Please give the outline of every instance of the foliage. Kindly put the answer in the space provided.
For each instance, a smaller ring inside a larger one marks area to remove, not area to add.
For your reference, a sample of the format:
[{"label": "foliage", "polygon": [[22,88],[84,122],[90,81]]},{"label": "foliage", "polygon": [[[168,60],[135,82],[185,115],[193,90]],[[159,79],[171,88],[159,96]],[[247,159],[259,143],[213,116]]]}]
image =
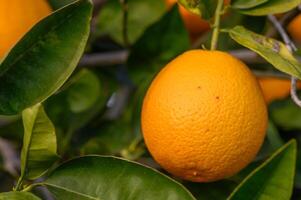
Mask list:
[{"label": "foliage", "polygon": [[[186,29],[184,19],[176,5],[168,11],[163,1],[143,0],[110,0],[100,6],[95,3],[95,12],[91,0],[48,0],[56,11],[35,25],[14,47],[5,58],[1,58],[0,71],[0,136],[11,142],[10,149],[3,150],[0,145],[0,199],[47,199],[40,189],[48,189],[55,199],[190,199],[273,199],[278,200],[300,199],[301,181],[301,170],[300,148],[296,147],[301,140],[301,109],[288,98],[278,100],[269,105],[270,120],[266,138],[261,150],[253,162],[237,175],[214,183],[192,183],[174,178],[160,168],[151,157],[143,141],[140,128],[140,114],[143,97],[152,79],[165,65],[178,55],[191,48],[207,48],[215,27],[199,36],[196,41]],[[301,0],[233,0],[218,13],[216,9],[219,0],[210,1],[202,0],[179,0],[180,5],[213,24],[217,17],[221,18],[221,29],[218,47],[226,51],[239,51],[244,47],[264,58],[258,63],[252,61],[248,64],[251,70],[274,73],[301,78],[301,66],[299,60],[279,37],[270,37],[269,30],[273,28],[272,24],[267,22],[267,15],[288,12],[301,4]],[[7,163],[7,157],[13,157],[16,147],[21,150],[20,163],[20,176],[16,178],[9,174],[16,167],[13,162]],[[96,64],[90,69],[84,59],[95,59]],[[104,55],[108,58],[113,57],[108,63],[102,60]],[[124,57],[115,57],[120,51]]]}]

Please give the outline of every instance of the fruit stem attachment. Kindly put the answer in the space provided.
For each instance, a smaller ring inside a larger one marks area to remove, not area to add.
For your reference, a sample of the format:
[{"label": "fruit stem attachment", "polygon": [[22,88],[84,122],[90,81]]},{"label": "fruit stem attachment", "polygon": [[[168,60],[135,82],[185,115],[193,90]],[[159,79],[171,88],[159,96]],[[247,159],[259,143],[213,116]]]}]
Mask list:
[{"label": "fruit stem attachment", "polygon": [[220,30],[220,19],[222,14],[222,10],[224,2],[224,0],[218,0],[217,6],[215,12],[214,18],[213,31],[211,42],[211,48],[209,49],[214,50],[217,48],[218,39]]}]

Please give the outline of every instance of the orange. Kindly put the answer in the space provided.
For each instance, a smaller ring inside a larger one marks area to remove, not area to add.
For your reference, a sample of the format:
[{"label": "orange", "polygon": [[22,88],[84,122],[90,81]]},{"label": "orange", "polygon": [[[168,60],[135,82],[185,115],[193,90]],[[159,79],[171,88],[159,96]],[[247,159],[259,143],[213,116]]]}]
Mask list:
[{"label": "orange", "polygon": [[[258,80],[262,89],[265,100],[268,103],[270,103],[275,100],[280,99],[286,98],[290,93],[291,84],[290,80],[286,79],[275,78],[267,77],[259,77]],[[300,88],[300,82],[298,85],[298,88]]]},{"label": "orange", "polygon": [[288,28],[287,26],[288,31],[293,39],[300,44],[301,44],[301,14],[296,17],[289,23]]},{"label": "orange", "polygon": [[257,81],[245,64],[228,54],[219,51],[191,50],[176,58],[160,71],[151,84],[144,99],[141,118],[142,130],[146,145],[155,160],[166,170],[172,174],[183,179],[199,182],[209,182],[232,176],[253,160],[262,144],[267,126],[267,110],[261,90]]},{"label": "orange", "polygon": [[35,24],[41,19],[51,13],[51,9],[46,0],[3,0],[0,4],[0,59],[23,37],[26,32],[30,30],[31,27]]},{"label": "orange", "polygon": [[[179,11],[180,13],[186,28],[189,32],[192,39],[196,38],[199,35],[209,30],[210,28],[210,26],[208,22],[197,15],[192,13],[187,10],[183,6],[179,5]],[[168,8],[172,7],[176,2],[177,4],[177,0],[165,0],[166,4]],[[224,0],[225,4],[229,4],[230,0]]]}]

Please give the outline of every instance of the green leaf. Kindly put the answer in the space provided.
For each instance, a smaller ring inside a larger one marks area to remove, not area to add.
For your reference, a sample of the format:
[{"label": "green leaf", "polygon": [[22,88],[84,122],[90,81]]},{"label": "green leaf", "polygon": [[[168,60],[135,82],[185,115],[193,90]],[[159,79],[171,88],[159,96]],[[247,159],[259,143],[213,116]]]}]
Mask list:
[{"label": "green leaf", "polygon": [[[145,29],[159,19],[163,15],[167,8],[166,7],[163,0],[156,1],[152,0],[128,0],[128,21],[127,25],[129,41],[130,43],[134,43],[143,33]],[[123,11],[119,0],[109,0],[104,6],[98,18],[98,28],[97,30],[99,35],[107,35],[111,36],[114,40],[120,44],[123,44],[122,27]]]},{"label": "green leaf", "polygon": [[301,110],[289,97],[288,99],[275,101],[270,105],[270,117],[277,126],[287,131],[295,130],[297,129],[301,129],[301,125],[300,120],[301,122]]},{"label": "green leaf", "polygon": [[74,199],[99,199],[122,200],[130,199],[159,200],[194,200],[193,196],[185,188],[175,181],[168,177],[148,167],[142,166],[144,165],[113,157],[91,156],[85,156],[70,161],[63,164],[52,172],[46,180],[42,183],[47,187],[57,200]]},{"label": "green leaf", "polygon": [[95,104],[99,97],[100,96],[101,88],[100,82],[97,76],[92,72],[88,70],[84,69],[83,69],[73,77],[70,81],[70,83],[74,83],[68,88],[67,93],[67,100],[69,104],[70,110],[75,113],[79,113],[84,111],[88,109]]},{"label": "green leaf", "polygon": [[237,9],[245,9],[252,8],[256,6],[260,5],[269,1],[270,0],[232,0],[231,3],[231,7]]},{"label": "green leaf", "polygon": [[77,0],[48,0],[50,5],[51,5],[51,7],[55,10],[67,5],[68,4],[69,4],[76,1]]},{"label": "green leaf", "polygon": [[[267,2],[259,5],[258,6],[247,9],[244,9],[238,10],[240,13],[248,15],[261,16],[270,14],[274,14],[283,13],[288,11],[298,6],[301,2],[301,0],[268,0]],[[240,1],[243,2],[243,0]]]},{"label": "green leaf", "polygon": [[41,199],[31,193],[27,192],[6,192],[4,193],[0,193],[0,200],[41,200]]},{"label": "green leaf", "polygon": [[210,19],[214,15],[218,0],[209,0],[211,1],[205,0],[178,0],[178,2],[188,10],[193,13],[196,14],[205,19]]},{"label": "green leaf", "polygon": [[74,70],[84,50],[88,38],[92,8],[91,0],[80,0],[61,9],[46,18],[39,23],[29,32],[25,36],[12,50],[0,66],[0,80],[1,84],[0,91],[0,114],[9,115],[18,113],[27,108],[45,100],[61,87]]},{"label": "green leaf", "polygon": [[139,39],[132,47],[128,60],[128,65],[130,69],[130,73],[133,80],[137,82],[137,78],[141,81],[145,82],[146,77],[145,72],[150,74],[149,78],[152,79],[152,75],[153,76],[172,59],[176,56],[182,53],[188,49],[190,45],[188,33],[185,29],[179,13],[177,8],[175,6],[156,23],[149,27]]},{"label": "green leaf", "polygon": [[240,44],[248,48],[257,53],[279,70],[290,75],[297,77],[301,80],[301,65],[298,60],[294,58],[294,57],[283,43],[271,38],[268,38],[250,31],[241,26],[237,26],[229,30],[230,37]]},{"label": "green leaf", "polygon": [[231,200],[253,200],[258,199],[289,200],[292,194],[294,180],[296,160],[296,140],[291,140],[274,153],[270,158],[248,175],[239,185],[230,196],[228,199]]},{"label": "green leaf", "polygon": [[23,145],[21,155],[21,179],[25,178],[30,179],[34,179],[39,177],[44,174],[53,163],[58,157],[56,153],[57,149],[55,130],[53,125],[47,116],[41,104],[39,104],[34,106],[23,111],[22,115],[24,128],[24,132]]}]

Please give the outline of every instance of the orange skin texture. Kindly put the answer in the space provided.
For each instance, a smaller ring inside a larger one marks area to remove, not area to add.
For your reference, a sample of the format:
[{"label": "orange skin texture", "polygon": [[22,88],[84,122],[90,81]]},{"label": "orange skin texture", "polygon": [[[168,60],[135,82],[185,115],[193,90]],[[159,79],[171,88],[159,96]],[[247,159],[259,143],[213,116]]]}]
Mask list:
[{"label": "orange skin texture", "polygon": [[51,13],[51,8],[46,0],[25,0],[27,1],[21,0],[2,0],[0,6],[0,19],[4,19],[0,21],[0,58],[3,58],[8,52],[25,34],[27,32],[40,20]]},{"label": "orange skin texture", "polygon": [[260,87],[256,79],[244,63],[226,53],[218,51],[191,50],[177,57],[160,71],[151,84],[144,99],[141,118],[142,130],[145,142],[154,159],[168,172],[183,179],[196,182],[207,182],[216,181],[234,175],[249,164],[253,160],[260,148],[264,139],[267,126],[267,108]]},{"label": "orange skin texture", "polygon": [[300,14],[292,20],[289,24],[287,28],[289,33],[290,33],[291,37],[298,43],[301,44],[301,14]]},{"label": "orange skin texture", "polygon": [[[208,22],[197,15],[190,12],[185,8],[183,6],[179,5],[179,11],[184,23],[187,30],[189,31],[191,39],[193,40],[202,33],[203,33],[209,30],[210,29],[210,25]],[[177,3],[177,0],[165,0],[168,8],[172,7],[173,5]],[[224,1],[226,5],[229,4],[230,0],[226,0]]]},{"label": "orange skin texture", "polygon": [[[271,103],[272,101],[282,99],[288,97],[290,93],[291,84],[290,80],[284,79],[275,78],[265,77],[259,77],[258,80],[262,90],[264,97],[265,100],[267,104]],[[297,85],[298,88],[301,88],[301,86],[300,81]]]}]

